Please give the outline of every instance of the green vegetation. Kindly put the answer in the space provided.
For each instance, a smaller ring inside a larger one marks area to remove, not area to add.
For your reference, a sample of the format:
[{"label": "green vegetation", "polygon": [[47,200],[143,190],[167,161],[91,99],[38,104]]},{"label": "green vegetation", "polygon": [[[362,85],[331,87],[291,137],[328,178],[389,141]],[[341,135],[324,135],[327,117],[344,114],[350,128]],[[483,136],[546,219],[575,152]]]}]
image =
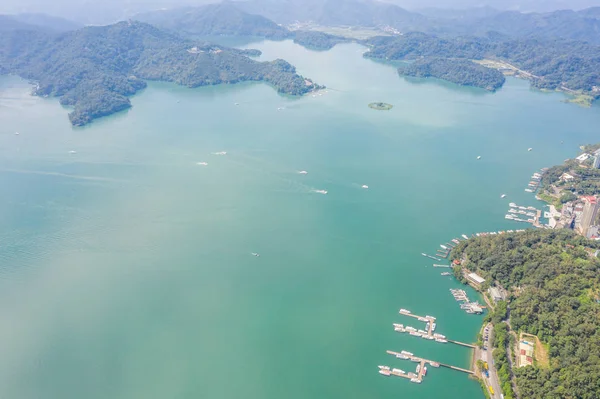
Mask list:
[{"label": "green vegetation", "polygon": [[600,75],[598,71],[600,67],[600,47],[587,43],[562,40],[544,41],[533,39],[509,40],[505,38],[485,37],[466,37],[442,38],[422,33],[409,33],[402,36],[390,37],[376,37],[365,41],[372,48],[364,56],[378,59],[395,60],[411,60],[434,57],[438,58],[479,60],[488,59],[499,59],[507,61],[532,75],[520,74],[530,79],[534,87],[555,90],[565,87],[590,96],[596,99],[600,97]]},{"label": "green vegetation", "polygon": [[316,31],[295,31],[294,34],[294,42],[308,48],[320,50],[328,50],[332,48],[337,44],[350,41],[349,40],[341,37],[332,35],[327,33]]},{"label": "green vegetation", "polygon": [[[600,247],[600,243],[586,239],[567,230],[529,230],[524,232],[474,238],[459,244],[451,253],[451,259],[465,258],[464,267],[480,274],[485,278],[496,281],[509,290],[510,322],[513,330],[534,334],[549,345],[549,367],[525,367],[513,370],[521,398],[533,399],[563,399],[573,398],[590,399],[600,397],[600,261],[589,253]],[[495,325],[495,345],[494,356],[498,367],[503,389],[511,387],[507,383],[510,370],[505,365],[506,350],[500,350],[510,342],[506,323],[502,322]]]},{"label": "green vegetation", "polygon": [[144,22],[149,23],[163,29],[171,30],[181,34],[187,34],[199,36],[204,35],[222,35],[253,36],[274,39],[283,39],[293,35],[287,29],[262,16],[250,14],[243,11],[229,2],[211,4],[200,7],[186,7],[155,11],[136,15],[135,19]]},{"label": "green vegetation", "polygon": [[[600,194],[600,169],[589,168],[589,164],[582,163],[573,159],[565,161],[562,165],[557,165],[550,168],[542,174],[541,186],[545,190],[552,192],[554,187],[560,191],[560,197],[551,196],[545,199],[552,199],[552,202],[558,202],[562,204],[573,200],[577,197],[575,193],[581,195],[596,195]],[[569,175],[574,176],[572,180],[561,179],[564,173],[568,173]]]},{"label": "green vegetation", "polygon": [[61,104],[72,106],[74,110],[68,115],[73,125],[83,125],[99,117],[131,107],[128,97],[146,86],[145,80],[155,80],[172,82],[190,87],[247,81],[264,81],[274,86],[280,93],[300,95],[321,87],[297,74],[295,68],[285,61],[259,62],[250,59],[245,55],[256,55],[257,51],[239,50],[188,40],[141,22],[123,22],[113,25],[87,28],[55,36],[33,31],[14,31],[0,36],[0,71],[13,73],[37,82],[36,95],[60,97]]},{"label": "green vegetation", "polygon": [[507,355],[507,349],[510,341],[508,336],[510,336],[508,326],[506,323],[499,323],[494,325],[493,355],[501,388],[505,399],[514,399],[514,395],[511,384],[511,370]]},{"label": "green vegetation", "polygon": [[594,100],[593,96],[581,94],[582,95],[575,95],[572,97],[565,100],[565,102],[579,105],[583,107],[591,107]]},{"label": "green vegetation", "polygon": [[429,58],[421,58],[409,64],[400,67],[398,70],[401,75],[423,78],[434,77],[455,83],[460,85],[477,87],[492,91],[499,89],[505,83],[505,78],[503,74],[497,70],[485,67],[466,59],[449,59],[433,57]]},{"label": "green vegetation", "polygon": [[376,103],[372,103],[368,104],[369,107],[373,109],[380,110],[389,110],[393,108],[393,105],[391,104],[380,102],[374,102]]}]

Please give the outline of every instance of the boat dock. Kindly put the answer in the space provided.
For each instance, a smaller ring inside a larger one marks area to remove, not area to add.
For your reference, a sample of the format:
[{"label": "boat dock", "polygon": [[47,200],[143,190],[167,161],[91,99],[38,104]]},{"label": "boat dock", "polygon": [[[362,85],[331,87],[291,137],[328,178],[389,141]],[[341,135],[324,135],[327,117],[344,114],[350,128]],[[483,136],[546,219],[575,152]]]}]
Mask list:
[{"label": "boat dock", "polygon": [[420,255],[427,257],[436,261],[441,261],[443,260],[436,257],[423,253]]},{"label": "boat dock", "polygon": [[484,307],[477,302],[470,302],[470,301],[465,291],[461,289],[449,289],[454,298],[458,302],[464,302],[459,306],[469,314],[479,314],[483,312]]},{"label": "boat dock", "polygon": [[[409,379],[413,382],[417,383],[421,383],[427,371],[426,365],[437,368],[444,367],[470,374],[475,374],[473,370],[466,369],[426,359],[416,356],[409,352],[404,351],[398,352],[388,350],[385,352],[399,359],[408,360],[417,363],[416,373],[406,373],[402,370],[398,369],[391,369],[390,371],[388,366],[389,373],[381,373],[385,375],[392,375]],[[379,366],[383,368],[387,366]]]},{"label": "boat dock", "polygon": [[426,323],[425,330],[420,330],[410,326],[404,326],[403,324],[393,323],[394,331],[401,333],[407,333],[410,335],[434,341],[440,343],[448,343],[448,342],[471,348],[475,348],[475,346],[470,344],[448,339],[444,335],[434,332],[436,328],[435,317],[427,315],[428,316],[422,316],[416,315],[405,309],[400,309],[399,314],[415,318],[420,321]]},{"label": "boat dock", "polygon": [[542,211],[531,206],[527,207],[518,205],[514,203],[510,203],[508,211],[506,215],[505,214],[505,219],[514,221],[518,222],[522,222],[531,223],[535,227],[542,227],[540,220],[542,215]]}]

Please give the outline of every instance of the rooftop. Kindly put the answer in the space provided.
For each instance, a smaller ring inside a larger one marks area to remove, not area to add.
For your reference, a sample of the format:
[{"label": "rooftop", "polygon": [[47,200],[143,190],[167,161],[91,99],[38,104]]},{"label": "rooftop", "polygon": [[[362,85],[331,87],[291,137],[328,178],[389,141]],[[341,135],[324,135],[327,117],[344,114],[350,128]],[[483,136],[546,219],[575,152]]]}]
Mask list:
[{"label": "rooftop", "polygon": [[481,284],[486,281],[485,280],[485,279],[478,275],[474,273],[470,273],[469,275],[468,273],[468,278],[475,282],[479,284]]}]

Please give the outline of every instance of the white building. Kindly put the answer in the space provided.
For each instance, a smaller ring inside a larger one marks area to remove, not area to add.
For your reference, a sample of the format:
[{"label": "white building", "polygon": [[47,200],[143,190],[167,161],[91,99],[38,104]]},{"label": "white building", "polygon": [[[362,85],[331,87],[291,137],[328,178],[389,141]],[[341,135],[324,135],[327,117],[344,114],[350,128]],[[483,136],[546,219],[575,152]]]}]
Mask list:
[{"label": "white building", "polygon": [[585,161],[591,157],[591,155],[587,153],[584,153],[575,158],[581,163]]},{"label": "white building", "polygon": [[481,286],[485,281],[482,277],[474,273],[471,273],[467,275],[467,280],[477,286]]}]

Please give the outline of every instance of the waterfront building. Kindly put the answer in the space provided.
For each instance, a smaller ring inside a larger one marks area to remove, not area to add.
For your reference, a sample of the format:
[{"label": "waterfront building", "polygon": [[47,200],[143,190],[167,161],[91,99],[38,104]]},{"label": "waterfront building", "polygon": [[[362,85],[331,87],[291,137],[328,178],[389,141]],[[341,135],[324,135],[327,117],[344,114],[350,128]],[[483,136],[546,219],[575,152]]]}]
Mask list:
[{"label": "waterfront building", "polygon": [[469,273],[467,276],[467,280],[473,284],[477,287],[480,287],[485,281],[485,279],[475,273]]}]

